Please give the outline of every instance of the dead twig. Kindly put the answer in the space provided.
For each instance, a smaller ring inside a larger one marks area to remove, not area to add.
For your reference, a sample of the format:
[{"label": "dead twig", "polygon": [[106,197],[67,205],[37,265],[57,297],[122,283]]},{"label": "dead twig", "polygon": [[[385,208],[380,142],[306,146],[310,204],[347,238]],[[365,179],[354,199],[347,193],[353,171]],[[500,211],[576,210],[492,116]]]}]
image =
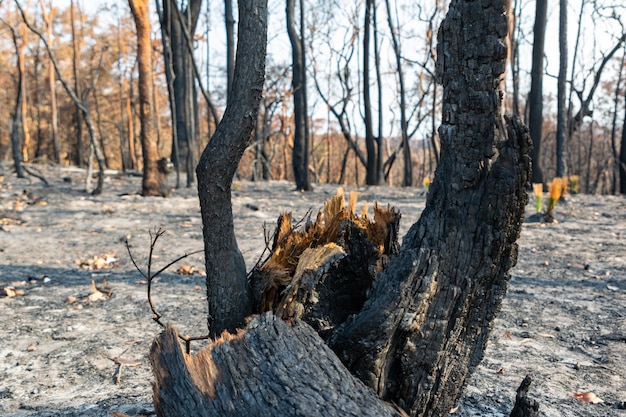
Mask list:
[{"label": "dead twig", "polygon": [[[270,234],[267,229],[267,225],[265,222],[263,226],[265,246],[257,261],[251,270],[247,273],[247,279],[250,280],[253,273],[259,266],[265,264],[272,256],[281,243],[283,243],[290,236],[306,221],[308,226],[310,221],[311,215],[313,209],[309,209],[302,218],[295,223],[290,225],[290,229],[288,233],[279,240],[281,241],[275,241],[279,231],[278,227],[274,229],[274,232]],[[263,257],[267,252],[267,256]],[[272,246],[270,249],[270,243]]]},{"label": "dead twig", "polygon": [[[128,240],[125,240],[125,244],[130,257],[131,261],[137,270],[147,281],[147,295],[149,305],[153,314],[153,320],[163,328],[166,328],[165,324],[161,321],[162,315],[157,310],[152,298],[152,286],[153,280],[170,267],[180,261],[192,255],[203,252],[203,250],[194,251],[180,256],[167,264],[156,272],[152,274],[152,265],[154,249],[158,240],[166,231],[158,227],[154,232],[149,230],[150,238],[150,248],[148,258],[147,272],[142,271],[137,264],[132,254]],[[185,342],[186,353],[190,354],[190,345],[192,341],[207,340],[211,337],[209,335],[195,336],[184,336],[179,334],[179,338]]]},{"label": "dead twig", "polygon": [[109,357],[106,358],[110,360],[116,364],[117,368],[115,372],[113,377],[116,384],[120,386],[121,382],[122,368],[125,366],[133,367],[138,366],[142,363],[134,361],[132,361],[121,357],[129,349],[126,349],[119,355],[113,358]]}]

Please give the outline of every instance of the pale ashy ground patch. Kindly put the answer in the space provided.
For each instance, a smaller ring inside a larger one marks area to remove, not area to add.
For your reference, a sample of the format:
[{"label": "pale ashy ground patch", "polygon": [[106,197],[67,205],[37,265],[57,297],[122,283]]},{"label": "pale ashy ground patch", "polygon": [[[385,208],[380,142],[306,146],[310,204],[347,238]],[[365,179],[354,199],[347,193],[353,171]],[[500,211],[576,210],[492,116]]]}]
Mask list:
[{"label": "pale ashy ground patch", "polygon": [[[109,416],[113,410],[136,416],[151,413],[151,373],[146,353],[159,328],[151,319],[142,277],[134,270],[123,243],[128,236],[140,264],[145,265],[149,230],[159,226],[167,230],[155,252],[159,266],[183,253],[202,249],[201,223],[195,189],[177,190],[170,199],[144,198],[137,195],[140,177],[107,177],[104,195],[93,197],[82,192],[83,172],[50,167],[44,171],[53,186],[45,189],[38,180],[18,180],[7,172],[0,186],[0,218],[7,218],[0,227],[0,286],[12,285],[24,289],[24,295],[0,298],[0,416]],[[530,394],[540,402],[543,416],[613,416],[626,415],[618,406],[626,400],[626,200],[622,197],[571,196],[555,210],[559,224],[525,223],[520,243],[520,253],[502,310],[495,322],[485,358],[475,373],[455,416],[499,416],[509,414],[517,386],[527,373],[535,379]],[[242,181],[234,184],[233,201],[238,240],[250,269],[264,248],[263,222],[271,232],[278,213],[291,210],[297,219],[321,207],[322,202],[335,193],[336,186],[317,185],[313,193],[299,193],[287,182],[254,183]],[[173,269],[156,283],[155,302],[166,318],[188,334],[202,334],[205,328],[204,278],[200,275],[180,276]],[[360,201],[390,203],[401,210],[403,232],[417,219],[425,203],[425,190],[382,187],[359,187]],[[75,264],[112,252],[117,260],[115,268],[90,271]],[[88,302],[93,278],[100,286],[105,278],[114,295],[106,301]],[[140,365],[123,369],[120,386],[113,382],[114,358],[119,356]],[[573,398],[574,392],[592,391],[606,402],[586,405]],[[182,262],[201,271],[203,263],[202,255],[195,255]]]}]

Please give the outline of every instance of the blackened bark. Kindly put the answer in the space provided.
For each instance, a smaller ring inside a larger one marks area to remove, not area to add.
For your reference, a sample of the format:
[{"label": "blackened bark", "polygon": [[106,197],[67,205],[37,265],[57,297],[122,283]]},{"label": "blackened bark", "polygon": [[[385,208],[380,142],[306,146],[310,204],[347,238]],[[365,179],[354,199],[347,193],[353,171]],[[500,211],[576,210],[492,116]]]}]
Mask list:
[{"label": "blackened bark", "polygon": [[223,337],[196,356],[190,356],[184,353],[173,328],[168,327],[153,344],[149,355],[155,375],[154,394],[155,411],[159,417],[287,416],[402,417],[401,413],[378,399],[373,391],[352,377],[318,335],[306,324],[300,323],[290,326],[280,319],[268,313],[252,319],[247,329],[234,336]]},{"label": "blackened bark", "polygon": [[535,400],[528,398],[528,391],[532,382],[530,377],[526,376],[522,382],[517,390],[516,395],[516,399],[514,407],[511,412],[510,417],[535,417],[539,415],[539,404]]},{"label": "blackened bark", "polygon": [[542,133],[543,113],[543,94],[542,87],[544,67],[544,50],[547,9],[547,0],[537,0],[535,17],[531,75],[531,89],[529,95],[529,114],[528,125],[533,143],[532,160],[533,160],[531,182],[534,183],[543,183],[543,177],[540,162]]},{"label": "blackened bark", "polygon": [[[624,113],[624,123],[622,123],[622,144],[620,145],[619,158],[619,190],[620,194],[626,194],[626,113]],[[626,104],[626,97],[624,97],[624,101]]]},{"label": "blackened bark", "polygon": [[22,150],[24,133],[23,126],[23,108],[22,103],[24,99],[24,88],[23,84],[24,80],[23,66],[23,56],[20,52],[20,48],[18,44],[18,38],[15,29],[11,26],[7,25],[11,32],[18,62],[16,66],[18,72],[17,77],[16,98],[14,110],[11,114],[11,130],[10,137],[14,167],[18,178],[25,178],[23,163],[23,155]]},{"label": "blackened bark", "polygon": [[294,105],[294,109],[295,129],[293,137],[294,144],[293,148],[292,159],[296,188],[299,190],[307,191],[311,189],[308,170],[308,163],[309,159],[308,150],[308,140],[306,129],[306,124],[308,115],[305,98],[305,92],[306,86],[304,82],[304,52],[300,37],[304,34],[297,34],[295,19],[295,0],[287,0],[286,5],[286,11],[287,29],[292,49],[292,85]]},{"label": "blackened bark", "polygon": [[379,185],[380,178],[377,178],[377,150],[375,143],[372,122],[372,109],[370,93],[370,39],[373,9],[374,5],[373,0],[367,0],[365,3],[365,12],[363,32],[363,118],[365,130],[365,137],[367,157],[366,174],[366,185]]},{"label": "blackened bark", "polygon": [[[383,109],[383,88],[381,71],[380,66],[380,50],[376,0],[373,0],[373,15],[372,13],[374,32],[374,50],[376,75],[377,91],[378,96],[377,100],[379,109]],[[383,111],[378,111],[378,134],[376,138],[376,176],[380,185],[384,184],[385,182],[383,156],[383,144],[384,140],[383,121]]]},{"label": "blackened bark", "polygon": [[[517,262],[517,240],[521,228],[530,172],[530,136],[518,119],[507,119],[508,128],[505,133],[500,109],[502,96],[499,86],[505,65],[507,27],[504,2],[489,0],[453,0],[439,33],[437,72],[444,86],[441,137],[441,158],[423,215],[405,237],[399,253],[376,279],[362,310],[331,333],[330,344],[346,367],[385,400],[390,400],[414,416],[445,416],[459,399],[470,375],[482,358],[489,329],[506,291],[510,268]],[[307,325],[295,318],[290,328],[269,313],[252,319],[245,329],[216,341],[194,357],[183,357],[174,332],[168,328],[155,343],[150,356],[157,381],[155,388],[155,405],[159,415],[303,415],[395,415],[380,401],[369,402],[361,384],[346,372]],[[240,106],[229,107],[198,168],[199,190],[203,217],[208,276],[218,288],[209,287],[210,314],[238,314],[247,307],[240,300],[250,294],[240,289],[246,284],[233,281],[232,255],[235,248],[230,201],[230,186],[237,161],[244,149],[236,146],[249,137],[261,90],[263,61],[259,55],[259,35],[254,35],[256,27],[249,22],[241,29],[233,90]],[[257,22],[248,6],[261,0],[240,1],[241,19]],[[240,52],[247,70],[239,76]],[[232,131],[236,141],[227,141],[226,133]],[[255,74],[256,84],[243,74]]]},{"label": "blackened bark", "polygon": [[508,135],[500,130],[501,91],[497,89],[507,59],[504,39],[507,33],[504,3],[487,0],[475,1],[453,1],[439,32],[437,71],[444,88],[442,125],[439,130],[442,146],[441,158],[423,214],[404,239],[400,253],[376,281],[362,312],[336,333],[330,344],[351,371],[379,393],[380,397],[394,402],[412,415],[427,416],[445,415],[459,399],[470,375],[482,358],[489,329],[505,293],[510,269],[516,263],[518,238],[527,197],[526,190],[530,166],[530,141],[526,128],[516,119],[509,121]]},{"label": "blackened bark", "polygon": [[560,0],[559,13],[559,69],[557,95],[557,122],[556,145],[556,163],[557,167],[556,174],[557,177],[563,177],[567,175],[566,156],[566,142],[568,138],[566,135],[566,111],[565,101],[568,58],[567,35],[567,0]]},{"label": "blackened bark", "polygon": [[234,26],[235,22],[233,15],[233,9],[232,0],[225,0],[224,3],[225,6],[224,11],[224,15],[226,31],[226,43],[227,57],[226,61],[227,85],[227,90],[226,95],[228,99],[232,85],[232,81],[234,72],[235,54]]},{"label": "blackened bark", "polygon": [[197,168],[198,188],[203,224],[209,315],[208,321],[210,334],[214,336],[225,330],[233,331],[244,324],[244,319],[252,312],[251,294],[247,283],[244,259],[238,247],[234,231],[231,200],[231,184],[239,161],[249,143],[256,118],[264,84],[267,29],[267,0],[240,0],[239,5],[239,31],[233,85],[230,99],[222,119],[211,140],[203,151]]},{"label": "blackened bark", "polygon": [[[70,3],[71,27],[72,40],[74,89],[77,97],[82,101],[82,89],[80,81],[80,51],[79,40],[77,36],[75,24],[75,5],[73,0]],[[74,117],[76,136],[76,145],[75,164],[80,167],[84,166],[85,162],[84,150],[82,137],[83,137],[82,128],[83,130],[83,114],[79,106],[77,104]]]}]

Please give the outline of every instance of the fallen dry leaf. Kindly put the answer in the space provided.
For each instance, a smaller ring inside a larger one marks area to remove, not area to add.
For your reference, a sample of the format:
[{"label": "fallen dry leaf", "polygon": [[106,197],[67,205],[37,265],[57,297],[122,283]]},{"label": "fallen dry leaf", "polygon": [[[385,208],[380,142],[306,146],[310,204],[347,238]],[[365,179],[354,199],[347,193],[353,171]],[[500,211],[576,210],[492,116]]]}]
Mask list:
[{"label": "fallen dry leaf", "polygon": [[605,401],[598,397],[597,397],[595,393],[591,392],[584,392],[580,393],[574,393],[573,396],[578,400],[582,402],[594,404],[602,403]]},{"label": "fallen dry leaf", "polygon": [[202,287],[198,285],[197,284],[194,288],[194,290],[198,291],[202,289]]},{"label": "fallen dry leaf", "polygon": [[37,350],[37,346],[33,345],[29,345],[27,348],[27,351],[33,351]]},{"label": "fallen dry leaf", "polygon": [[195,273],[196,269],[192,266],[184,264],[182,264],[175,272],[180,275],[191,275]]},{"label": "fallen dry leaf", "polygon": [[449,411],[449,414],[453,414],[457,412],[459,408],[459,406],[457,406],[453,408]]},{"label": "fallen dry leaf", "polygon": [[69,296],[66,301],[67,304],[72,304],[76,302],[77,300],[77,298],[73,296]]},{"label": "fallen dry leaf", "polygon": [[512,337],[509,331],[507,330],[505,331],[505,335],[508,339],[512,340]]},{"label": "fallen dry leaf", "polygon": [[85,261],[77,259],[73,262],[79,267],[85,269],[94,270],[98,270],[108,268],[113,268],[117,263],[117,259],[114,252],[110,252],[99,256],[95,256],[92,258]]},{"label": "fallen dry leaf", "polygon": [[[96,287],[95,282],[94,280],[91,281],[93,293],[88,296],[88,301],[93,302],[101,300],[106,300],[110,294],[106,294],[98,288]],[[104,281],[104,286],[106,286],[106,281]]]},{"label": "fallen dry leaf", "polygon": [[88,300],[91,302],[99,301],[102,300],[106,300],[107,298],[105,294],[101,292],[96,290],[97,291],[93,293],[88,296]]},{"label": "fallen dry leaf", "polygon": [[16,296],[17,295],[18,295],[17,291],[14,287],[10,286],[6,286],[4,287],[0,287],[0,297],[7,297],[11,298]]}]

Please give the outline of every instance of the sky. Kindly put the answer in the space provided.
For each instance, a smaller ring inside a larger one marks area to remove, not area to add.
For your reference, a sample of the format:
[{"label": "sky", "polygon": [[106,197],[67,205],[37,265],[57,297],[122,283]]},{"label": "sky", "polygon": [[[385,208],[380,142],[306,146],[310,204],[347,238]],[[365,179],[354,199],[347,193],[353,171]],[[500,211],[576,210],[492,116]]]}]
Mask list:
[{"label": "sky", "polygon": [[[592,66],[602,58],[601,54],[611,49],[615,42],[615,37],[622,29],[608,21],[594,20],[591,14],[591,5],[586,5],[583,14],[583,21],[580,41],[582,46],[575,51],[576,29],[581,3],[590,0],[569,0],[568,11],[569,36],[568,43],[570,68],[567,74],[571,74],[572,57],[576,51],[578,61],[582,68],[581,73],[588,75]],[[223,2],[215,0],[204,0],[203,15],[208,15],[211,21],[209,36],[210,40],[210,81],[209,90],[216,91],[223,83],[225,48],[223,14]],[[547,97],[556,95],[556,86],[559,60],[558,29],[559,1],[548,1],[548,20],[546,30],[546,43],[545,48],[547,76],[544,77],[544,92]],[[290,45],[284,29],[284,0],[269,0],[270,21],[268,53],[274,61],[288,63],[290,59]],[[522,71],[529,73],[530,67],[533,37],[534,11],[535,0],[519,0],[523,14],[519,22],[527,36],[520,47],[520,56]],[[127,0],[78,0],[89,13],[95,13],[104,5],[118,5],[122,11],[128,10]],[[412,51],[423,50],[423,45],[411,45],[410,40],[404,39],[403,52],[409,57]],[[197,55],[201,68],[207,68],[202,62],[206,62],[206,43],[200,43]],[[391,86],[386,91],[388,96],[385,100],[391,107],[395,87]],[[71,0],[52,0],[56,6],[69,6]],[[529,76],[521,86],[522,95],[530,89]],[[204,34],[205,29],[201,23],[198,29],[198,34]],[[384,118],[388,121],[398,117],[393,113]],[[154,15],[154,1],[150,0],[150,7]],[[411,0],[400,0],[400,3],[412,4]],[[157,30],[157,20],[155,15],[153,30]],[[613,0],[598,0],[600,4],[607,3]],[[320,102],[313,102],[313,106],[319,106]],[[617,13],[624,13],[623,6]],[[424,1],[414,0],[418,5]],[[577,84],[582,86],[582,79]],[[355,61],[362,59],[358,57]]]}]

